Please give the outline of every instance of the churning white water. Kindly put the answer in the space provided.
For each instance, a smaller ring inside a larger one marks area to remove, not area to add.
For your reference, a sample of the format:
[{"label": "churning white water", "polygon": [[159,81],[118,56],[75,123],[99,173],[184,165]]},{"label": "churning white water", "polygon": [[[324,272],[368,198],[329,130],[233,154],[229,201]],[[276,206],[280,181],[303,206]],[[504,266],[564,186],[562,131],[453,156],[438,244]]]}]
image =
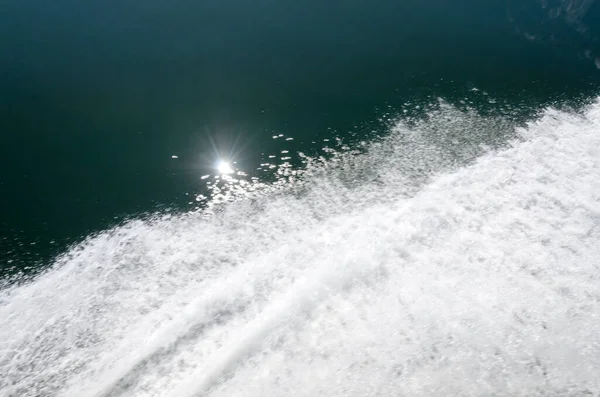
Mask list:
[{"label": "churning white water", "polygon": [[[326,164],[311,165],[300,181],[288,188],[229,204],[211,214],[192,213],[134,221],[89,238],[58,259],[54,267],[33,281],[0,291],[0,397],[64,396],[75,397],[146,396],[578,396],[600,396],[600,103],[578,115],[548,109],[540,119],[515,132],[499,119],[485,118],[443,106],[425,121],[409,125],[399,123],[387,137],[368,146],[364,153],[340,155]],[[506,145],[494,142],[500,136]]]}]

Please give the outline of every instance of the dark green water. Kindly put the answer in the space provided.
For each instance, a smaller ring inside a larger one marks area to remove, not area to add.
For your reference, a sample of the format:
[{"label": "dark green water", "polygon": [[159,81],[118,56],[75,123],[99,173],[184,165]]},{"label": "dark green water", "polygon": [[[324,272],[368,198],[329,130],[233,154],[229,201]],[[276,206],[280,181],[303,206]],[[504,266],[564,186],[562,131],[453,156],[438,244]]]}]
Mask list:
[{"label": "dark green water", "polygon": [[404,103],[440,97],[452,102],[468,96],[475,88],[516,110],[525,118],[547,104],[565,104],[597,95],[600,73],[595,62],[600,53],[600,5],[592,1],[379,1],[179,1],[49,1],[6,0],[0,4],[0,269],[3,274],[28,266],[40,266],[69,244],[126,217],[163,208],[191,210],[190,197],[204,189],[200,176],[214,172],[214,164],[221,155],[237,162],[237,166],[252,175],[266,154],[281,148],[281,141],[271,139],[274,134],[295,138],[284,146],[292,152],[319,150],[322,138],[369,136],[371,131],[385,132],[383,118],[395,116]]}]

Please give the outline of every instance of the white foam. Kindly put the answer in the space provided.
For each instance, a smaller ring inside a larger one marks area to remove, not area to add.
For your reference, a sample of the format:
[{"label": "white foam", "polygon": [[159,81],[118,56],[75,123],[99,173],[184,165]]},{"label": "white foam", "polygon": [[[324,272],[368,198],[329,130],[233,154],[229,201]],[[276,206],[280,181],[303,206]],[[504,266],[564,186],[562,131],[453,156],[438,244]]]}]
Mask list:
[{"label": "white foam", "polygon": [[342,155],[305,173],[301,187],[229,205],[223,212],[209,217],[189,214],[135,221],[92,237],[59,260],[56,266],[33,282],[0,291],[0,396],[264,396],[372,395],[441,396],[452,395],[541,396],[550,395],[575,396],[600,393],[600,145],[600,105],[593,105],[581,116],[551,110],[522,130],[509,147],[484,153],[484,146],[502,146],[493,140],[500,133],[511,136],[502,120],[487,119],[446,108],[412,127],[399,123],[389,137],[371,145],[365,154]]}]

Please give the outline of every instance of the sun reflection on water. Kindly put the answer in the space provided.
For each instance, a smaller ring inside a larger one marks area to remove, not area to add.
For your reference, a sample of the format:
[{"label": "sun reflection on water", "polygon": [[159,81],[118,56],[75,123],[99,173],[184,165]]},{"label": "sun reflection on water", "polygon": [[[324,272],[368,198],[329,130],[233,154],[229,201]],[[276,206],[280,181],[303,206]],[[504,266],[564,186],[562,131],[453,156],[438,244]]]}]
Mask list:
[{"label": "sun reflection on water", "polygon": [[234,170],[229,162],[224,160],[219,160],[216,167],[219,173],[222,174],[230,174],[234,172]]}]

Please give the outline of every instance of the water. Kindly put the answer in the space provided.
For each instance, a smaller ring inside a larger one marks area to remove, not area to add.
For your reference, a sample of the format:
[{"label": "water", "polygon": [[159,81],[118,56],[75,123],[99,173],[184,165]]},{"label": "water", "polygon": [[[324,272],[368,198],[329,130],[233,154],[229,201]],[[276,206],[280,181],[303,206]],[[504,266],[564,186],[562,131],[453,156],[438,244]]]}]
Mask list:
[{"label": "water", "polygon": [[[495,150],[485,150],[506,126],[501,120],[466,114],[442,102],[426,122],[411,127],[399,122],[383,141],[370,144],[363,154],[341,154],[326,165],[309,166],[300,188],[292,187],[232,204],[207,216],[191,213],[136,220],[92,237],[63,255],[53,268],[29,284],[4,288],[1,297],[1,396],[59,396],[340,395],[528,395],[582,396],[600,394],[600,276],[597,259],[600,252],[600,104],[594,104],[578,115],[550,109]],[[453,144],[455,131],[470,132],[471,140]],[[496,132],[490,135],[477,133],[483,125]],[[444,133],[436,128],[451,125]]]},{"label": "water", "polygon": [[0,14],[0,245],[0,397],[239,396],[600,396],[600,100],[600,5],[593,1],[467,1],[460,7],[443,2],[353,1],[323,3],[260,2],[101,3],[60,1],[48,3],[6,1]]},{"label": "water", "polygon": [[[129,217],[162,209],[191,210],[190,197],[205,192],[201,175],[212,174],[219,156],[231,156],[246,173],[265,178],[256,168],[281,150],[302,151],[315,155],[324,138],[359,136],[362,140],[387,131],[387,121],[401,111],[405,103],[427,102],[440,96],[457,105],[475,88],[519,111],[522,120],[531,120],[544,106],[597,95],[600,77],[593,58],[600,55],[598,3],[587,1],[465,1],[459,6],[442,0],[413,1],[409,0],[308,2],[184,1],[174,4],[160,0],[133,2],[6,0],[0,13],[0,114],[0,272],[32,271],[49,263],[70,244]],[[295,139],[282,148],[270,137],[281,134]]]}]

